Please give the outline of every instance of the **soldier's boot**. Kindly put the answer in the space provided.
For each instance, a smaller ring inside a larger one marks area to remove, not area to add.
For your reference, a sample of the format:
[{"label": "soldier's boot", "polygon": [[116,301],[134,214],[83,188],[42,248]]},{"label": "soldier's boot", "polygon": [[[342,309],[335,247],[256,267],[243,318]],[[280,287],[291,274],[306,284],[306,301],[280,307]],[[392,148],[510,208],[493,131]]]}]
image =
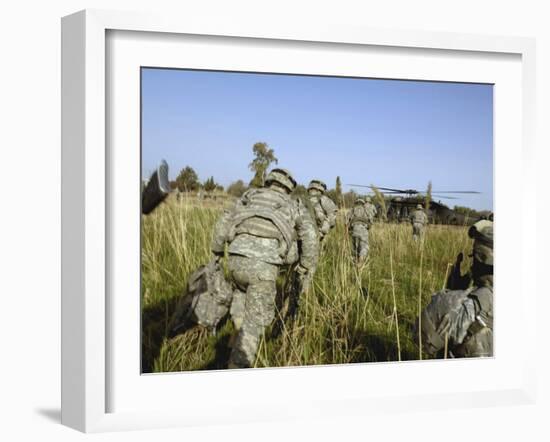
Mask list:
[{"label": "soldier's boot", "polygon": [[244,324],[243,327],[236,336],[232,343],[232,348],[228,364],[228,369],[243,368],[249,368],[254,366],[256,355],[260,340],[261,332],[258,327],[254,327],[251,329]]},{"label": "soldier's boot", "polygon": [[[242,324],[234,341],[229,360],[228,368],[242,368],[253,367],[256,360],[256,356],[260,341],[266,329],[271,323],[274,317],[276,287],[275,280],[271,280],[263,281],[259,279],[253,278],[253,282],[247,288],[245,307]],[[276,277],[276,272],[271,275],[263,275],[262,277],[270,279]]]}]

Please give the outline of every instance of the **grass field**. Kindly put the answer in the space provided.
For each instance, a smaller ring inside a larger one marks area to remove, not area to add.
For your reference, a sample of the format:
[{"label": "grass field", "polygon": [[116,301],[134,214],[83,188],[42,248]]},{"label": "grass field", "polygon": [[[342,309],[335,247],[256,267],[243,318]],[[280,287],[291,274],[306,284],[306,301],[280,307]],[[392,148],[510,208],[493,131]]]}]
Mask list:
[{"label": "grass field", "polygon": [[[463,273],[470,265],[468,255],[472,245],[465,227],[429,225],[423,244],[412,241],[411,225],[377,223],[371,228],[369,260],[363,268],[357,269],[352,260],[350,243],[341,212],[336,227],[325,240],[317,271],[310,289],[302,299],[300,312],[295,322],[274,339],[270,337],[269,329],[260,346],[256,363],[257,367],[409,360],[422,358],[413,334],[413,326],[419,311],[429,302],[431,293],[443,289],[449,271],[458,253],[464,251]],[[224,368],[228,357],[228,343],[232,330],[231,320],[226,321],[215,337],[198,328],[171,339],[167,338],[169,321],[179,298],[185,290],[188,276],[200,265],[208,262],[211,258],[209,247],[214,224],[225,203],[187,199],[180,201],[170,198],[152,214],[142,219],[142,367],[144,372],[158,372]],[[280,289],[284,282],[281,276]]]}]

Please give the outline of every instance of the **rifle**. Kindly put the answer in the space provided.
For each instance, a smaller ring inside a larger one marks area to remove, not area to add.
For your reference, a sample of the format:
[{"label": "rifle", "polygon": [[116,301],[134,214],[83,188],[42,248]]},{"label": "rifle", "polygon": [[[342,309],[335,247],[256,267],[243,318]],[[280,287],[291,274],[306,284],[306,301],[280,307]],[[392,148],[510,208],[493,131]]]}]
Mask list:
[{"label": "rifle", "polygon": [[289,296],[289,303],[287,312],[286,317],[291,323],[293,323],[298,313],[300,303],[300,299],[302,294],[306,289],[305,278],[307,278],[307,271],[302,271],[300,266],[297,266],[292,273],[291,278],[291,290]]},{"label": "rifle", "polygon": [[272,333],[272,337],[275,338],[280,335],[285,324],[293,324],[299,310],[301,295],[307,290],[309,283],[309,271],[298,264],[290,273],[290,281],[288,295],[288,307],[283,318],[275,324]]},{"label": "rifle", "polygon": [[450,290],[464,290],[468,288],[470,284],[471,280],[471,275],[469,272],[464,275],[461,274],[461,264],[463,260],[463,254],[461,251],[457,256],[456,260],[448,277],[446,284],[446,288]]}]

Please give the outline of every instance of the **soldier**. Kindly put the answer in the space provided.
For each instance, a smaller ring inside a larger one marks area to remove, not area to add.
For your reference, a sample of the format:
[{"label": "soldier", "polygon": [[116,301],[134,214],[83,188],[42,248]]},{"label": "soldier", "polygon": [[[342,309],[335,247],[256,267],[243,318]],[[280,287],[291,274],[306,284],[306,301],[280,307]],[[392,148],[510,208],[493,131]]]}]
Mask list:
[{"label": "soldier", "polygon": [[[249,189],[239,200],[233,210],[226,212],[220,219],[215,228],[212,244],[212,251],[217,256],[217,260],[198,270],[190,279],[199,295],[183,301],[183,307],[191,310],[186,316],[194,322],[214,329],[220,320],[229,310],[237,332],[233,339],[228,368],[250,367],[254,364],[259,343],[266,327],[270,325],[275,314],[276,281],[280,267],[297,264],[295,271],[298,273],[302,292],[306,291],[317,261],[319,244],[315,221],[301,200],[292,199],[290,193],[296,188],[296,183],[290,173],[283,169],[274,169],[266,176],[265,187]],[[228,255],[227,265],[232,289],[227,290],[220,262],[226,248]],[[175,329],[181,328],[176,314]]]},{"label": "soldier", "polygon": [[369,208],[366,207],[366,201],[359,197],[355,202],[354,206],[348,215],[348,228],[351,232],[353,255],[355,260],[358,265],[364,263],[367,257],[369,248],[369,228],[374,220],[375,208],[374,212]]},{"label": "soldier", "polygon": [[371,220],[371,224],[373,223],[377,214],[377,210],[375,206],[372,202],[372,201],[371,197],[367,196],[365,199],[365,208]]},{"label": "soldier", "polygon": [[450,290],[446,289],[432,296],[432,300],[422,313],[420,321],[421,325],[422,349],[429,356],[435,356],[446,347],[451,357],[492,357],[493,351],[493,222],[486,220],[481,220],[469,228],[469,236],[474,239],[473,252],[473,263],[471,269],[473,287],[465,290]]},{"label": "soldier", "polygon": [[416,209],[411,215],[410,219],[413,229],[413,238],[416,242],[419,239],[423,240],[425,228],[428,222],[428,218],[421,204],[417,204]]},{"label": "soldier", "polygon": [[309,183],[308,190],[308,198],[314,212],[321,242],[326,235],[336,224],[337,205],[325,194],[327,188],[326,184],[319,180],[313,180]]}]

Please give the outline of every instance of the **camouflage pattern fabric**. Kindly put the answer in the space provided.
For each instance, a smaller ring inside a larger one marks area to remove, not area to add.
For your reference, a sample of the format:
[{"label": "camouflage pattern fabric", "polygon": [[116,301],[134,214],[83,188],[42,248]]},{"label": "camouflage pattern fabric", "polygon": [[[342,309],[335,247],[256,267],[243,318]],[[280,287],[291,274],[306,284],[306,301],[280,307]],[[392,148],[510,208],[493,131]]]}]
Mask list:
[{"label": "camouflage pattern fabric", "polygon": [[311,244],[311,238],[317,238],[315,223],[306,208],[300,200],[293,200],[290,195],[277,188],[250,189],[240,199],[233,210],[224,214],[217,223],[214,232],[212,243],[212,249],[214,253],[222,253],[225,244],[229,244],[228,253],[261,259],[267,262],[278,265],[295,263],[298,259],[298,242],[305,242],[300,262],[307,268],[314,268],[317,260],[318,246]]},{"label": "camouflage pattern fabric", "polygon": [[369,233],[368,228],[363,224],[357,223],[353,226],[351,235],[352,239],[352,244],[353,254],[354,258],[357,263],[361,263],[365,261],[368,255],[369,247]]},{"label": "camouflage pattern fabric", "polygon": [[232,318],[237,329],[237,333],[230,356],[229,367],[250,367],[254,364],[259,343],[266,327],[270,325],[275,315],[276,280],[278,273],[278,266],[263,262],[257,259],[234,255],[229,255],[228,266],[231,279],[236,288],[235,297],[237,301],[231,308]]},{"label": "camouflage pattern fabric", "polygon": [[[420,320],[423,351],[431,356],[436,355],[446,344],[450,355],[454,357],[491,357],[493,353],[493,225],[492,221],[482,220],[471,226],[468,232],[469,236],[474,239],[473,252],[473,263],[471,269],[471,274],[474,284],[472,288],[465,290],[445,290],[434,295],[430,303],[423,311]],[[457,259],[459,264],[461,259],[461,253]]]},{"label": "camouflage pattern fabric", "polygon": [[338,209],[336,205],[328,196],[318,193],[312,193],[308,197],[309,202],[312,206],[321,242],[324,237],[336,224],[336,214]]},{"label": "camouflage pattern fabric", "polygon": [[184,330],[188,325],[195,324],[199,324],[213,331],[214,331],[220,321],[228,312],[232,301],[233,293],[233,289],[229,283],[224,278],[223,270],[216,258],[206,265],[198,268],[189,278],[186,294],[180,300],[177,307],[170,326],[171,331]]},{"label": "camouflage pattern fabric", "polygon": [[374,221],[377,214],[377,211],[375,205],[369,202],[368,201],[365,205],[365,210],[370,220],[370,224],[372,224]]},{"label": "camouflage pattern fabric", "polygon": [[234,287],[230,309],[230,313],[237,332],[232,346],[229,367],[251,367],[254,363],[258,346],[265,329],[274,318],[275,310],[276,278],[281,265],[297,263],[309,276],[315,271],[319,250],[319,241],[315,221],[301,200],[292,199],[288,193],[277,187],[271,186],[266,188],[252,189],[246,192],[237,203],[234,209],[225,213],[216,224],[212,242],[212,251],[220,256],[227,246],[230,281]]},{"label": "camouflage pattern fabric", "polygon": [[468,290],[459,290],[453,291],[445,290],[434,295],[430,303],[422,312],[421,321],[422,344],[424,353],[433,357],[445,347],[446,339],[449,355],[453,357],[491,357],[493,353],[493,309],[492,305],[493,299],[493,287],[485,286],[472,288]]},{"label": "camouflage pattern fabric", "polygon": [[413,230],[413,239],[416,241],[423,238],[425,230],[425,226],[426,226],[428,222],[428,218],[426,214],[423,210],[417,209],[412,214],[410,218],[412,224]]},{"label": "camouflage pattern fabric", "polygon": [[357,264],[365,261],[368,255],[369,247],[369,228],[373,221],[373,212],[366,207],[367,206],[362,204],[360,205],[356,205],[350,212],[348,216],[348,226],[350,230],[352,242],[352,248],[353,256]]}]

